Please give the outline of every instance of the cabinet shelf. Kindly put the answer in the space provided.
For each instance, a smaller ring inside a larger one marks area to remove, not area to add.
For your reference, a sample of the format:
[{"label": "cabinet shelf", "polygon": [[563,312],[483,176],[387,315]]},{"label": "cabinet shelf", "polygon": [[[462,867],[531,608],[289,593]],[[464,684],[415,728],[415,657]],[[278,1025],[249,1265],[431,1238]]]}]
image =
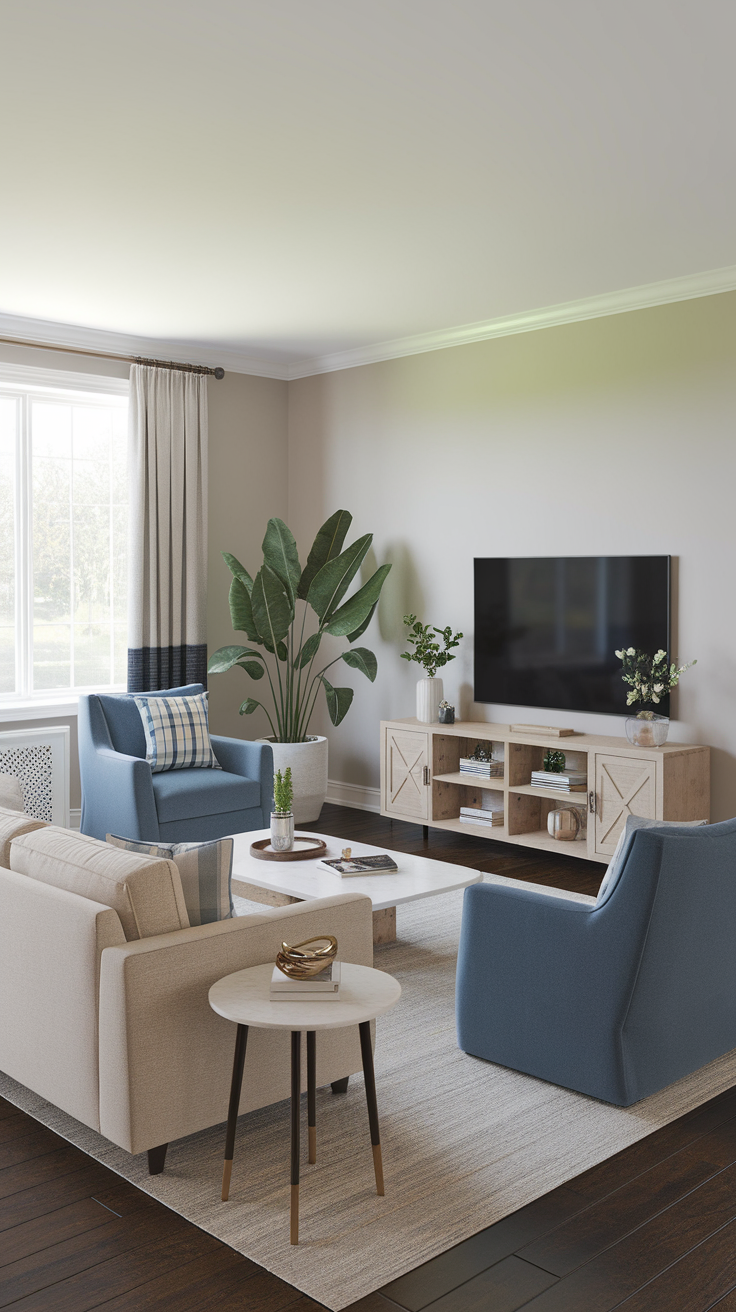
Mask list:
[{"label": "cabinet shelf", "polygon": [[512,792],[528,796],[535,796],[556,801],[563,800],[567,803],[575,803],[587,807],[588,801],[588,791],[566,792],[552,788],[537,787],[530,785],[518,785],[508,789]]},{"label": "cabinet shelf", "polygon": [[436,781],[480,788],[497,791],[503,791],[505,784],[503,776],[488,778],[484,776],[469,775],[465,772],[449,772],[451,773],[435,774],[431,777]]}]

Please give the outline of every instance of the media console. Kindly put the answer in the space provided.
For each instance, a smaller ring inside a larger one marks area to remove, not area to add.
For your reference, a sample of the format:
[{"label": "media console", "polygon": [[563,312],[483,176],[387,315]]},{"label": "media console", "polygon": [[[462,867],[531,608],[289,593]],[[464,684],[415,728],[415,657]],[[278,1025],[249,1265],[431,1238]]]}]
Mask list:
[{"label": "media console", "polygon": [[[669,742],[660,748],[634,748],[623,738],[582,734],[562,738],[512,731],[509,725],[457,721],[454,725],[426,724],[413,718],[381,722],[381,815],[429,826],[607,863],[611,857],[628,813],[677,822],[710,818],[710,748]],[[531,786],[531,771],[541,769],[546,749],[564,750],[568,767],[587,771],[587,790],[568,794]],[[583,836],[574,841],[560,841],[549,836],[546,825],[548,810],[564,805],[580,807],[584,823]],[[460,757],[470,757],[479,743],[492,750],[497,759],[503,758],[502,776],[488,779],[460,773]],[[460,821],[460,807],[481,808],[484,789],[503,799],[504,824],[492,827]]]}]

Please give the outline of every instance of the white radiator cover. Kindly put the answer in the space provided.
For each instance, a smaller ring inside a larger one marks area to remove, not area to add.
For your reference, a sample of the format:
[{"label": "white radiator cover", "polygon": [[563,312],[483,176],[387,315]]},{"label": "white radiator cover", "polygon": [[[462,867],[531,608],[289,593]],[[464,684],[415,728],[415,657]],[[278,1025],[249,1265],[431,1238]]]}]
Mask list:
[{"label": "white radiator cover", "polygon": [[25,813],[37,819],[44,820],[65,827],[69,825],[70,768],[70,730],[67,725],[0,732],[0,773],[17,776],[23,788]]}]

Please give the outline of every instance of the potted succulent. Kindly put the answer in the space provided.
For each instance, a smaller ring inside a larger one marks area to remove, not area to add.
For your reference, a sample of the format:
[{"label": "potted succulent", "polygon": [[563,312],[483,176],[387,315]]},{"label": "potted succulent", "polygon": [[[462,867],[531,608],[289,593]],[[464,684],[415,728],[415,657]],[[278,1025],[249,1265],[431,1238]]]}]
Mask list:
[{"label": "potted succulent", "polygon": [[[265,701],[248,696],[239,707],[240,715],[249,715],[262,706],[272,731],[267,740],[274,748],[274,766],[291,768],[294,793],[293,813],[297,824],[318,819],[327,789],[327,739],[308,732],[320,692],[323,688],[332,725],[340,725],[353,701],[354,691],[349,687],[334,687],[326,672],[340,660],[374,682],[378,666],[374,652],[355,644],[372,620],[390,565],[382,565],[346,600],[346,595],[372,544],[372,534],[366,534],[342,550],[353,516],[339,509],[320,527],[303,568],[300,563],[295,539],[285,523],[276,517],[269,520],[262,546],[263,562],[254,578],[231,553],[222,553],[232,575],[229,598],[232,628],[245,634],[250,646],[224,646],[209,659],[208,672],[222,674],[237,665],[253,681],[267,680]],[[318,658],[324,636],[344,637],[350,647],[322,665]]]},{"label": "potted succulent", "polygon": [[422,624],[414,614],[404,615],[404,623],[408,628],[407,643],[415,649],[401,654],[401,658],[418,664],[424,669],[426,677],[417,682],[417,704],[416,719],[425,723],[436,721],[443,696],[443,680],[436,677],[436,671],[455,658],[452,649],[458,646],[463,636],[461,632],[453,634],[450,625],[444,629]]},{"label": "potted succulent", "polygon": [[659,705],[678,684],[682,673],[696,664],[695,660],[679,667],[674,663],[669,664],[666,653],[662,648],[652,656],[632,647],[614,652],[622,662],[622,680],[627,686],[627,706],[642,704],[636,715],[627,718],[625,726],[627,737],[632,744],[641,747],[654,747],[663,745],[666,741],[669,727],[669,719],[658,714],[653,708]]},{"label": "potted succulent", "polygon": [[293,847],[294,833],[294,817],[292,809],[293,795],[292,773],[290,767],[286,767],[284,774],[279,768],[274,774],[274,807],[271,813],[271,845],[275,852],[289,851]]}]

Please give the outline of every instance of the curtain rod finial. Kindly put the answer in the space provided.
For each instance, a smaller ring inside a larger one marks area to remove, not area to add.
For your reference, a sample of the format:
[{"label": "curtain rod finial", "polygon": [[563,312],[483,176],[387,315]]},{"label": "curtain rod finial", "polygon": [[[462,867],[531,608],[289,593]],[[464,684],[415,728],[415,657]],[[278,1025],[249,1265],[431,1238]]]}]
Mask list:
[{"label": "curtain rod finial", "polygon": [[221,380],[225,377],[225,372],[222,367],[218,367],[214,369],[214,376],[217,380]]}]

